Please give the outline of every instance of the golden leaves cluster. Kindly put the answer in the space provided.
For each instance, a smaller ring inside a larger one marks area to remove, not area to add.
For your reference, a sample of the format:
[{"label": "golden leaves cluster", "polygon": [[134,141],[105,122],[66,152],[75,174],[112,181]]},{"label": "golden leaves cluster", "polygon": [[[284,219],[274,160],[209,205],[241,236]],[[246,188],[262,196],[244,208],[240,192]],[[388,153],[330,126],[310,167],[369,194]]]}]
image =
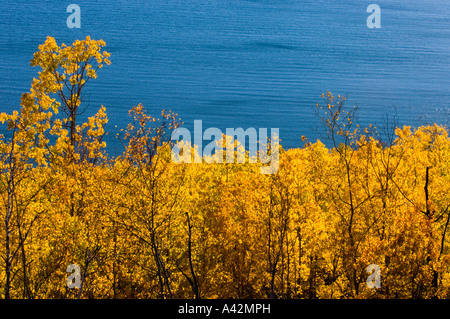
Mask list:
[{"label": "golden leaves cluster", "polygon": [[[95,78],[98,68],[110,63],[108,53],[100,50],[106,43],[89,39],[59,46],[49,37],[35,55],[32,64],[42,68],[38,79],[33,79],[31,91],[23,96],[20,111],[0,115],[0,120],[9,129],[0,140],[0,205],[3,218],[8,207],[12,207],[14,224],[10,231],[11,246],[18,247],[12,268],[11,297],[16,298],[76,298],[78,291],[66,288],[66,266],[77,263],[86,275],[81,298],[193,298],[196,285],[202,298],[450,298],[450,249],[448,237],[450,197],[450,144],[447,128],[437,125],[396,128],[394,141],[387,146],[370,133],[376,129],[370,126],[366,132],[353,124],[352,112],[343,108],[344,97],[324,93],[325,105],[319,111],[335,145],[328,147],[320,141],[280,152],[279,172],[272,175],[260,174],[261,163],[232,164],[209,161],[191,164],[172,162],[170,132],[181,124],[175,113],[162,111],[159,118],[152,117],[141,103],[130,110],[131,122],[120,137],[126,147],[122,155],[115,157],[107,155],[103,138],[106,134],[107,114],[104,106],[84,123],[75,123],[72,139],[69,125],[73,120],[61,108],[72,108],[80,102],[74,90],[84,85],[89,78]],[[379,264],[382,274],[381,289],[368,289],[366,267],[371,264]],[[12,175],[14,179],[14,207],[8,200]],[[3,265],[0,269],[0,288],[7,284]],[[236,150],[242,146],[224,136],[222,143],[231,143]],[[2,228],[0,240],[4,244],[8,238]],[[1,244],[0,255],[6,256],[5,245]],[[67,95],[58,95],[65,87]]]}]

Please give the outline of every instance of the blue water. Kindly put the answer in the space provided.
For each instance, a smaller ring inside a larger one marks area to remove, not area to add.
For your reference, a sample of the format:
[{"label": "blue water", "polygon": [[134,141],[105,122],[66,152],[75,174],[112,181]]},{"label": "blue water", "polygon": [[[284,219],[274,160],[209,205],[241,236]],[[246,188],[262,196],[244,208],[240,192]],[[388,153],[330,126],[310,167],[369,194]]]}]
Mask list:
[{"label": "blue water", "polygon": [[[129,120],[128,109],[141,102],[156,115],[164,108],[177,112],[189,129],[195,119],[203,119],[203,128],[252,127],[279,128],[283,146],[287,148],[301,146],[300,135],[306,135],[313,141],[320,136],[315,130],[318,123],[313,110],[322,93],[329,90],[336,94],[347,95],[349,104],[356,104],[361,108],[360,119],[363,125],[369,123],[381,124],[385,115],[397,113],[400,124],[420,125],[423,119],[447,123],[450,95],[450,0],[338,0],[218,0],[84,1],[80,0],[62,1],[0,1],[0,110],[9,112],[18,108],[21,94],[28,91],[33,77],[37,77],[38,69],[29,67],[29,60],[47,35],[55,37],[58,43],[71,43],[88,35],[95,39],[105,39],[113,64],[99,71],[98,78],[89,83],[86,96],[89,106],[84,116],[91,116],[103,104],[107,108],[110,131],[114,132],[114,126],[125,127]],[[66,8],[71,2],[81,6],[81,29],[68,29]],[[366,8],[371,2],[381,6],[381,29],[368,29]],[[110,151],[117,151],[117,143],[110,141]]]}]

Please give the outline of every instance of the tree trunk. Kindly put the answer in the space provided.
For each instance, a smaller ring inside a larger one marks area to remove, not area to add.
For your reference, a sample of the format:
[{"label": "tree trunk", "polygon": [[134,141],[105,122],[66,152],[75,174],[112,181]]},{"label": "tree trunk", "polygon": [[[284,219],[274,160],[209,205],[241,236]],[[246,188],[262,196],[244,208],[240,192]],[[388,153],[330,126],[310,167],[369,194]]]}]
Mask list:
[{"label": "tree trunk", "polygon": [[14,198],[15,187],[15,183],[14,179],[15,175],[14,150],[15,131],[13,134],[11,145],[11,149],[9,155],[9,173],[7,193],[8,193],[7,204],[7,209],[5,219],[5,250],[6,254],[5,263],[6,281],[5,286],[5,299],[10,299],[11,275],[12,263],[11,248],[10,235],[11,231],[10,226],[10,222],[14,206],[13,202]]}]

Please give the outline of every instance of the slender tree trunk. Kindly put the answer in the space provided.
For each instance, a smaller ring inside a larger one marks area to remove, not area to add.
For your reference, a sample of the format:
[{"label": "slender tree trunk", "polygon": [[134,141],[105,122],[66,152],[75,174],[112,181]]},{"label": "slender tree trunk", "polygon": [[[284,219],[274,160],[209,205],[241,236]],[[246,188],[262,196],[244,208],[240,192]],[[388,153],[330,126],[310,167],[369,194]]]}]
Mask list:
[{"label": "slender tree trunk", "polygon": [[429,179],[429,171],[430,167],[426,167],[426,179],[424,189],[425,193],[426,207],[426,211],[425,213],[427,217],[430,217],[429,201],[429,193],[428,189]]},{"label": "slender tree trunk", "polygon": [[150,236],[152,248],[156,266],[157,266],[157,270],[158,278],[160,289],[160,298],[163,298],[164,296],[164,285],[162,277],[162,272],[160,262],[158,249],[156,245],[155,236],[153,232],[154,231],[152,231]]},{"label": "slender tree trunk", "polygon": [[20,245],[21,249],[21,257],[23,276],[23,297],[26,298],[31,298],[31,292],[29,286],[28,276],[27,271],[27,263],[25,247],[25,241],[22,235],[22,233],[19,220],[18,220],[17,224],[18,228],[18,232]]},{"label": "slender tree trunk", "polygon": [[5,249],[6,253],[5,264],[6,279],[5,288],[5,299],[9,299],[10,297],[11,274],[12,262],[10,248],[10,225],[9,225],[11,214],[12,207],[9,205],[11,205],[10,200],[10,189],[8,185],[8,206],[6,215],[5,220],[5,231],[6,235],[5,242]]},{"label": "slender tree trunk", "polygon": [[159,283],[160,285],[160,297],[164,298],[165,296],[165,292],[164,294],[165,289],[167,289],[167,293],[170,299],[172,296],[172,294],[166,269],[160,253],[159,250],[158,246],[156,242],[156,237],[154,231],[152,231],[151,236],[151,241],[152,249],[154,254],[155,262],[157,266]]},{"label": "slender tree trunk", "polygon": [[81,279],[80,288],[78,294],[77,299],[80,299],[82,294],[83,288],[87,275],[89,266],[96,256],[99,251],[101,247],[100,246],[96,246],[92,252],[90,249],[87,249],[86,254],[85,261],[85,265],[83,274]]},{"label": "slender tree trunk", "polygon": [[200,298],[199,292],[198,281],[194,271],[192,260],[192,252],[191,245],[192,247],[191,232],[191,226],[189,216],[190,215],[186,212],[188,227],[188,255],[189,263],[192,279],[192,288],[196,299]]},{"label": "slender tree trunk", "polygon": [[13,136],[11,144],[11,148],[9,156],[9,173],[7,193],[8,193],[7,202],[7,209],[5,219],[5,250],[6,254],[5,263],[6,280],[5,287],[5,299],[10,299],[11,277],[12,261],[11,250],[10,233],[11,235],[10,223],[14,205],[15,179],[14,181],[15,174],[14,151],[15,132],[13,132]]},{"label": "slender tree trunk", "polygon": [[114,249],[113,272],[113,298],[116,299],[117,299],[117,292],[116,288],[117,284],[117,242],[117,230],[115,221],[113,221],[114,236],[113,240],[114,244]]},{"label": "slender tree trunk", "polygon": [[91,255],[89,248],[86,253],[85,261],[85,265],[83,275],[82,275],[80,287],[78,292],[77,299],[80,299],[81,297],[84,284],[88,269],[91,256]]},{"label": "slender tree trunk", "polygon": [[357,271],[354,265],[356,262],[356,250],[355,243],[353,235],[353,220],[355,215],[355,211],[353,195],[352,186],[352,182],[350,174],[350,169],[351,171],[350,164],[345,157],[346,167],[347,182],[349,189],[350,211],[350,216],[348,228],[348,232],[350,248],[351,260],[351,284],[353,288],[355,295],[358,295],[359,291],[359,287],[357,277]]}]

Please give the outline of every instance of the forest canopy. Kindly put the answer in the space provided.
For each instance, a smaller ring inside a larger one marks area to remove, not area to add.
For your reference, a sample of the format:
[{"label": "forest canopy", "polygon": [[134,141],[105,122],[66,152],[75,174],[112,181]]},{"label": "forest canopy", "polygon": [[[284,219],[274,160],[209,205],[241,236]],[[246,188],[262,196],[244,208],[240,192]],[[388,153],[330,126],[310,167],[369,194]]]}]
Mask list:
[{"label": "forest canopy", "polygon": [[[107,111],[104,105],[83,124],[79,119],[85,85],[96,78],[101,68],[110,64],[110,54],[103,50],[105,41],[86,38],[69,45],[59,44],[49,36],[34,55],[30,65],[40,68],[39,76],[32,81],[30,91],[22,95],[20,108],[10,114],[0,113],[4,134],[0,139],[0,213],[3,226],[0,231],[0,298],[450,298],[450,256],[448,234],[450,215],[450,143],[447,127],[435,124],[413,128],[409,126],[391,128],[383,141],[373,126],[363,128],[354,123],[356,108],[346,108],[344,97],[326,91],[316,109],[331,147],[303,138],[303,145],[293,149],[280,149],[278,172],[266,175],[260,173],[261,163],[174,163],[171,158],[170,132],[182,125],[175,113],[163,110],[158,117],[152,117],[141,103],[130,110],[130,123],[118,137],[125,146],[123,154],[108,156],[105,142]],[[377,264],[381,271],[380,288],[368,288],[366,267]],[[71,288],[67,286],[68,265],[80,266],[81,288]]]}]

